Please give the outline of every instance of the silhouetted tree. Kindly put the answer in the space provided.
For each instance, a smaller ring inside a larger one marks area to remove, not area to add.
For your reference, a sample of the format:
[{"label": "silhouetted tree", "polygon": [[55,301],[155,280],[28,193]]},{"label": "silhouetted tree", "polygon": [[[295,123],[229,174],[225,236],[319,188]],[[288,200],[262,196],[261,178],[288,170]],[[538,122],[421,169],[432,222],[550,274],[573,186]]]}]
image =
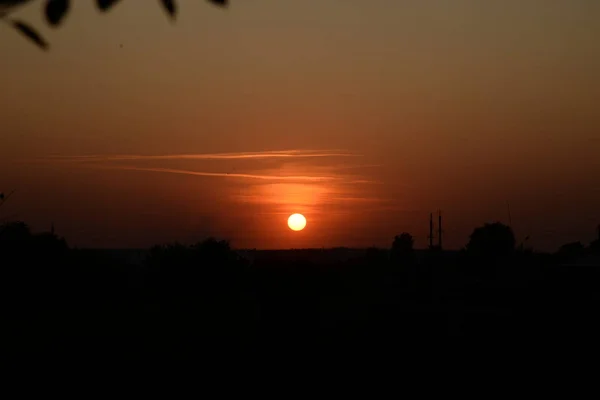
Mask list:
[{"label": "silhouetted tree", "polygon": [[393,243],[392,242],[391,257],[392,261],[397,262],[406,263],[410,263],[414,262],[414,239],[411,234],[405,232],[395,237]]},{"label": "silhouetted tree", "polygon": [[[29,24],[23,21],[17,19],[9,18],[9,15],[17,6],[24,5],[32,0],[0,0],[0,22],[5,22],[32,41],[38,46],[44,50],[48,48],[48,44],[38,31]],[[70,10],[71,0],[45,0],[44,13],[48,24],[52,27],[58,27],[64,20]],[[176,0],[158,0],[165,12],[172,19],[176,19],[177,9],[177,4]],[[95,0],[97,6],[100,11],[105,12],[109,10],[122,0]],[[205,0],[220,7],[226,7],[230,1],[227,0]]]},{"label": "silhouetted tree", "polygon": [[516,241],[514,234],[510,227],[499,222],[494,223],[487,223],[483,226],[475,229],[470,236],[470,239],[467,245],[467,252],[470,256],[481,259],[496,260],[505,259],[514,253]]},{"label": "silhouetted tree", "polygon": [[31,232],[29,226],[25,223],[21,221],[14,221],[5,223],[0,226],[0,241],[2,244],[9,245],[17,243],[22,243],[31,239]]},{"label": "silhouetted tree", "polygon": [[214,263],[222,263],[231,261],[234,254],[231,249],[229,241],[223,240],[218,240],[211,237],[192,246],[192,249],[201,257],[202,261]]},{"label": "silhouetted tree", "polygon": [[[39,261],[48,262],[55,260],[66,255],[68,248],[67,244],[65,240],[52,233],[48,232],[32,234],[29,227],[26,223],[19,221],[15,221],[6,223],[0,226],[0,254],[10,257],[17,256],[10,261],[19,261],[20,264],[30,261],[35,263]],[[34,267],[32,264],[27,267]]]}]

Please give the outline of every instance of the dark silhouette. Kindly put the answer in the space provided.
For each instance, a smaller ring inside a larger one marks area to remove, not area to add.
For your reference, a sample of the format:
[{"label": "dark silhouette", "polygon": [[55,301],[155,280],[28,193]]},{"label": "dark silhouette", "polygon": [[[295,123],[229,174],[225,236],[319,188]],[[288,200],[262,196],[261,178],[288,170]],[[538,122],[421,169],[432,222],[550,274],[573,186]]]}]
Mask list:
[{"label": "dark silhouette", "polygon": [[108,367],[125,358],[145,361],[237,364],[231,360],[280,360],[272,365],[307,359],[316,367],[326,355],[341,360],[383,355],[411,364],[456,348],[464,358],[468,351],[500,354],[525,346],[530,353],[535,346],[556,351],[561,343],[592,343],[600,332],[592,317],[600,303],[599,268],[568,267],[576,256],[589,251],[580,244],[565,244],[557,254],[515,251],[513,230],[502,224],[487,224],[474,230],[466,249],[462,252],[417,250],[412,236],[406,232],[395,237],[390,250],[371,248],[362,250],[345,248],[266,251],[235,251],[227,241],[209,238],[192,245],[176,243],[133,251],[69,249],[65,240],[51,232],[33,233],[24,222],[12,222],[0,226],[0,299],[3,309],[3,330],[2,353],[23,357],[81,357],[95,364],[106,362]]},{"label": "dark silhouette", "polygon": [[568,243],[561,246],[557,253],[560,257],[568,259],[575,257],[581,256],[585,251],[585,246],[579,241],[576,242]]},{"label": "dark silhouette", "polygon": [[516,242],[514,234],[510,227],[499,222],[494,223],[486,223],[484,226],[476,228],[470,236],[470,239],[466,247],[468,254],[478,259],[497,260],[503,260],[513,255],[515,248]]},{"label": "dark silhouette", "polygon": [[6,245],[17,242],[22,242],[30,239],[31,234],[29,226],[26,223],[19,221],[4,223],[0,228],[0,237],[1,243]]},{"label": "dark silhouette", "polygon": [[[0,22],[5,22],[29,39],[39,47],[44,50],[49,49],[49,44],[36,29],[26,22],[16,19],[9,18],[9,15],[16,7],[30,2],[32,0],[0,0]],[[55,28],[63,23],[70,9],[71,0],[45,0],[44,15],[49,26]],[[160,3],[169,17],[174,20],[177,13],[177,2],[174,0],[160,0]],[[96,5],[101,12],[107,12],[121,0],[96,0]],[[205,0],[210,3],[222,7],[228,6],[228,0]]]},{"label": "dark silhouette", "polygon": [[392,242],[391,258],[394,262],[404,264],[411,264],[415,261],[414,242],[414,238],[408,233],[405,232],[395,237],[393,243]]}]

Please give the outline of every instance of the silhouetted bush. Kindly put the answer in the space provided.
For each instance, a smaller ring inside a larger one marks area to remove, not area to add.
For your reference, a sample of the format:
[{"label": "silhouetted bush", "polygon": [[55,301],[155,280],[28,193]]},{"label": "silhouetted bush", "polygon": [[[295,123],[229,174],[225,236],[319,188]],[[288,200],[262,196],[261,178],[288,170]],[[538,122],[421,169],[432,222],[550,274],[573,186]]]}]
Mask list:
[{"label": "silhouetted bush", "polygon": [[395,237],[392,244],[391,255],[391,259],[394,263],[398,263],[407,265],[412,265],[415,261],[414,242],[414,238],[408,233],[405,232],[400,235]]},{"label": "silhouetted bush", "polygon": [[14,222],[8,222],[3,224],[0,228],[0,242],[5,249],[9,249],[14,246],[22,245],[28,242],[31,238],[31,232],[29,226],[25,223],[21,221],[16,221]]},{"label": "silhouetted bush", "polygon": [[476,228],[472,233],[466,248],[469,255],[477,259],[486,261],[505,260],[514,254],[516,241],[513,231],[509,226],[498,222],[494,223],[486,223],[484,226]]}]

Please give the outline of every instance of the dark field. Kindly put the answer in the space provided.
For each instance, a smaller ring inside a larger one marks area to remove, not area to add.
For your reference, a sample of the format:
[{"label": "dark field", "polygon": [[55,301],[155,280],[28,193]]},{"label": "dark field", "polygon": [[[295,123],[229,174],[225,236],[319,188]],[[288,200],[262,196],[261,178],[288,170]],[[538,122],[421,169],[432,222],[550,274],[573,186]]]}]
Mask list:
[{"label": "dark field", "polygon": [[432,360],[450,354],[503,354],[520,351],[558,354],[581,346],[589,351],[595,344],[599,333],[596,322],[600,300],[598,288],[600,268],[561,266],[559,256],[518,253],[503,262],[474,260],[463,252],[424,251],[404,264],[391,259],[387,250],[296,250],[272,252],[233,252],[224,242],[208,241],[194,248],[164,247],[147,252],[136,264],[124,262],[128,258],[109,251],[70,250],[57,246],[28,251],[19,248],[5,249],[2,268],[2,296],[4,327],[3,354],[29,359],[77,359],[92,363],[153,360],[194,363],[200,360],[290,360],[309,359],[315,361],[369,358]]}]

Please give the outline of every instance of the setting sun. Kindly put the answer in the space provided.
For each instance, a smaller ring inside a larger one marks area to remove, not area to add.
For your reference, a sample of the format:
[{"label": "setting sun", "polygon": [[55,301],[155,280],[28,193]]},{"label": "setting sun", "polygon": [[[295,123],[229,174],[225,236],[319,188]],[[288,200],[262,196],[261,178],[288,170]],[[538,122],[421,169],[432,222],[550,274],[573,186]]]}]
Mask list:
[{"label": "setting sun", "polygon": [[288,227],[294,231],[300,231],[304,229],[306,225],[306,218],[301,214],[295,213],[297,214],[292,214],[288,219]]}]

